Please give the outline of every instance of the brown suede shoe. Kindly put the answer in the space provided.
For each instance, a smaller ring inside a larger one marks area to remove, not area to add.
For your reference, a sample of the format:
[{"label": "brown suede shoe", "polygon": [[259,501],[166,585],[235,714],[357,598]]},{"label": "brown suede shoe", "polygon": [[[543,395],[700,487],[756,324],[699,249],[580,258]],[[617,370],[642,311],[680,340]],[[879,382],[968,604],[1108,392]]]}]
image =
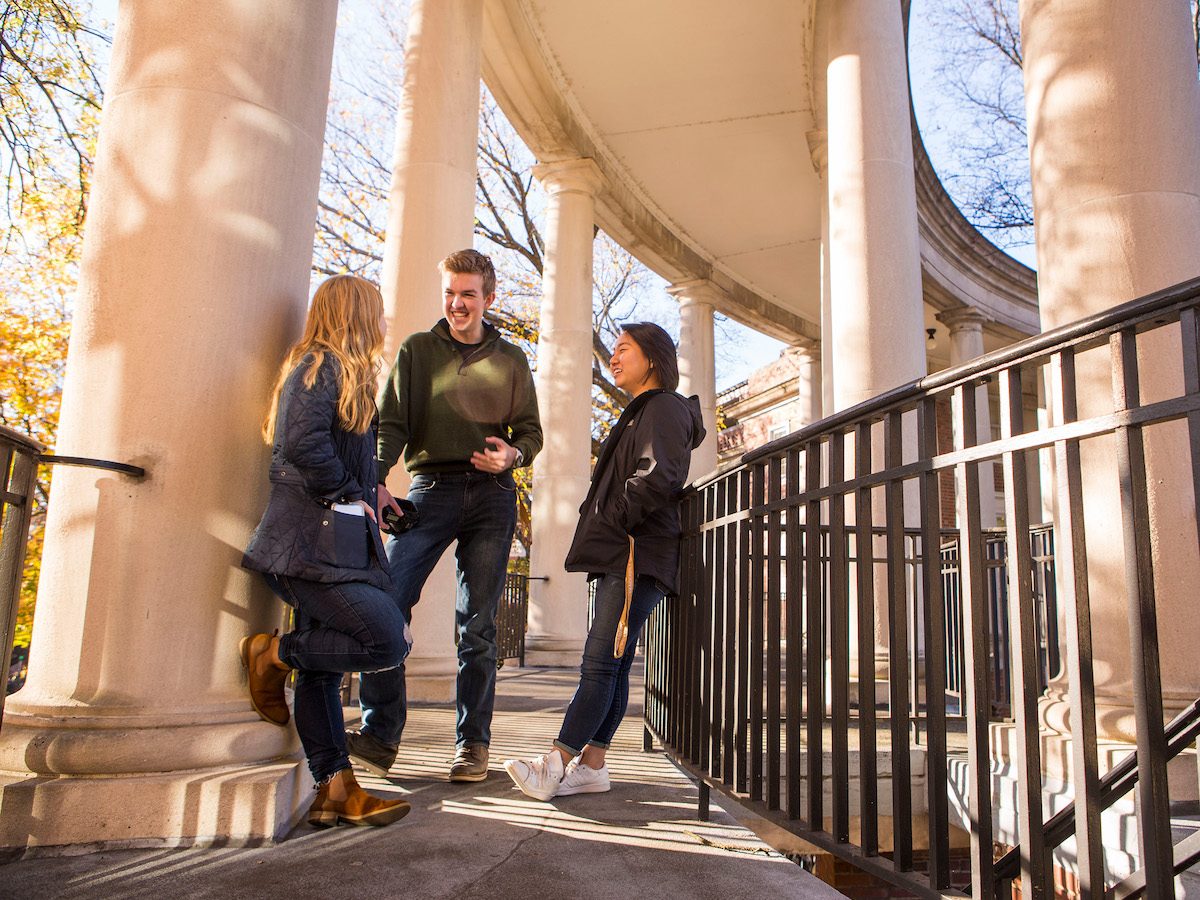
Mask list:
[{"label": "brown suede shoe", "polygon": [[488,776],[489,748],[484,744],[472,744],[458,747],[450,769],[449,778],[450,782],[479,782],[485,780]]},{"label": "brown suede shoe", "polygon": [[[359,826],[384,826],[402,819],[411,809],[410,803],[402,799],[382,799],[366,792],[357,783],[351,769],[343,769],[329,781],[319,787],[317,796],[309,810],[307,818],[310,825],[321,827],[329,827],[341,823]],[[330,797],[331,786],[338,781],[346,794],[346,800],[335,800]]]},{"label": "brown suede shoe", "polygon": [[265,654],[269,655],[275,635],[260,633],[242,639],[238,646],[243,666],[247,671],[251,704],[261,718],[275,725],[286,726],[290,718],[290,713],[285,701],[284,686],[290,669],[281,669],[270,661],[265,661],[266,670],[262,675],[257,672],[257,661]]}]

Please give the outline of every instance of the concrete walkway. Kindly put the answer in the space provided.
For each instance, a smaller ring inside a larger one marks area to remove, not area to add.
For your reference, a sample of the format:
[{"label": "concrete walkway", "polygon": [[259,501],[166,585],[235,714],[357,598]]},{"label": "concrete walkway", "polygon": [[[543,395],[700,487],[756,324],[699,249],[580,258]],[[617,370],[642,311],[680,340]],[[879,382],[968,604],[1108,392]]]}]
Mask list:
[{"label": "concrete walkway", "polygon": [[476,897],[486,900],[645,898],[835,898],[843,896],[770,849],[714,803],[710,823],[696,821],[697,789],[658,752],[642,753],[640,719],[632,708],[609,753],[612,792],[535,802],[516,791],[500,766],[505,757],[543,752],[554,737],[577,677],[574,670],[504,669],[500,677],[489,780],[479,784],[452,785],[445,779],[454,745],[453,709],[424,706],[411,709],[402,750],[388,781],[359,772],[360,783],[372,790],[400,792],[415,806],[403,822],[384,828],[297,829],[285,842],[269,847],[122,851],[26,860],[0,866],[0,898],[104,897],[241,898],[451,898]]}]

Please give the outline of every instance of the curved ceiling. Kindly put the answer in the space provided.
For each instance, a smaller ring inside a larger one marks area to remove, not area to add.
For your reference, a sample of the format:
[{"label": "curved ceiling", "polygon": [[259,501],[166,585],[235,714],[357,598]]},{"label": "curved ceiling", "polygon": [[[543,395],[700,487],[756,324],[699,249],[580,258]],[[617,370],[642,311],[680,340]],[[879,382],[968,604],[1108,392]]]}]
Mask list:
[{"label": "curved ceiling", "polygon": [[600,226],[669,281],[708,278],[726,291],[728,314],[785,340],[820,336],[820,214],[823,190],[808,148],[808,133],[819,127],[814,101],[822,85],[813,81],[815,0],[757,0],[749,4],[722,0],[605,0],[485,0],[484,77],[499,104],[540,162],[584,156],[593,158],[607,179],[596,209]]}]

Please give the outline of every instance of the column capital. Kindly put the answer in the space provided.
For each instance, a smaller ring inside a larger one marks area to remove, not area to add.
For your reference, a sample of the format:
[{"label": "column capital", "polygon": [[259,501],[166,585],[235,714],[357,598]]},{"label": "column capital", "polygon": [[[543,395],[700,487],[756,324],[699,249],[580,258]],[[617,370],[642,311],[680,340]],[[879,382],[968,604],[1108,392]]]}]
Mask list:
[{"label": "column capital", "polygon": [[828,135],[826,130],[821,129],[807,131],[806,137],[814,169],[822,180],[826,179],[828,164]]},{"label": "column capital", "polygon": [[536,164],[533,169],[533,174],[551,194],[575,192],[587,194],[594,197],[603,187],[607,181],[592,158],[579,158]]},{"label": "column capital", "polygon": [[685,306],[697,306],[702,305],[718,309],[729,300],[725,291],[709,279],[692,279],[675,283],[667,287],[667,293],[676,299],[681,308]]},{"label": "column capital", "polygon": [[985,314],[972,307],[965,306],[953,308],[937,313],[935,318],[947,327],[951,335],[966,331],[982,331],[983,325],[990,320]]},{"label": "column capital", "polygon": [[821,356],[821,346],[820,342],[805,338],[796,341],[789,345],[788,351],[794,356],[801,359],[812,362],[816,362],[820,360]]}]

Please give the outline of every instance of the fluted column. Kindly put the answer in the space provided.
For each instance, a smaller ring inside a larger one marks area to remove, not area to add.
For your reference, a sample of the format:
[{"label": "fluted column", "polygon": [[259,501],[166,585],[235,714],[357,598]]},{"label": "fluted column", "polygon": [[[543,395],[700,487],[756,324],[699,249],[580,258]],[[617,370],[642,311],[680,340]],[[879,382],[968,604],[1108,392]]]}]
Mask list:
[{"label": "fluted column", "polygon": [[796,427],[804,427],[823,418],[823,385],[822,374],[824,361],[820,349],[820,345],[812,341],[805,341],[793,346],[792,351],[798,366],[798,388],[797,395],[799,415]]},{"label": "fluted column", "polygon": [[[1188,3],[1143,0],[1022,0],[1020,5],[1042,322],[1049,329],[1200,275],[1200,95]],[[1145,431],[1146,470],[1152,531],[1150,543],[1156,593],[1163,702],[1168,714],[1200,696],[1200,671],[1194,662],[1200,631],[1194,597],[1200,574],[1186,428],[1162,426]],[[1115,468],[1115,443],[1107,439],[1083,443],[1082,459],[1097,700],[1102,735],[1131,738],[1133,724],[1128,605]],[[1138,338],[1140,387],[1143,398],[1172,396],[1182,388],[1178,330]],[[1113,389],[1107,352],[1083,354],[1076,364],[1081,418],[1111,409]]]},{"label": "fluted column", "polygon": [[537,388],[543,429],[547,440],[533,467],[531,576],[547,579],[531,581],[526,660],[535,665],[578,665],[587,629],[587,576],[562,570],[590,479],[593,337],[592,314],[592,274],[595,198],[603,183],[601,172],[590,158],[536,165],[534,173],[548,191],[545,231],[546,251],[538,348]]},{"label": "fluted column", "polygon": [[828,153],[831,334],[834,375],[834,403],[839,411],[925,374],[922,293],[905,50],[900,5],[869,0],[844,0],[830,6],[828,85]]},{"label": "fluted column", "polygon": [[[482,0],[414,0],[407,24],[404,79],[398,113],[395,150],[381,284],[389,324],[387,358],[391,361],[400,342],[412,333],[429,329],[442,315],[441,279],[436,264],[450,253],[473,245],[482,30]],[[453,644],[456,580],[453,556],[448,551],[426,582],[412,624],[414,647],[406,662],[408,698],[444,701],[453,698],[458,658]],[[388,488],[399,497],[405,493],[410,480],[401,462],[389,473]]]},{"label": "fluted column", "polygon": [[240,568],[242,551],[266,503],[268,452],[258,433],[285,348],[297,338],[305,315],[337,3],[329,0],[300,4],[279,0],[226,5],[218,17],[202,0],[122,0],[116,30],[67,367],[57,453],[137,463],[149,472],[144,481],[90,469],[61,468],[54,478],[27,685],[8,704],[0,737],[0,844],[7,846],[270,838],[287,831],[310,792],[293,731],[261,722],[250,707],[237,651],[239,637],[279,624],[283,608],[258,577]]},{"label": "fluted column", "polygon": [[699,397],[706,435],[701,445],[693,450],[688,478],[689,482],[715,471],[717,467],[717,437],[714,346],[714,310],[725,294],[708,280],[695,280],[676,284],[667,289],[678,300],[680,313],[679,370],[680,377],[679,392],[685,396],[695,395]]},{"label": "fluted column", "polygon": [[[983,325],[987,319],[981,312],[969,307],[961,307],[939,313],[936,318],[948,327],[950,339],[950,366],[955,367],[969,362],[984,354]],[[983,528],[993,527],[996,523],[997,510],[994,486],[994,462],[979,463],[980,504],[980,516]],[[977,442],[984,443],[991,440],[991,419],[988,389],[986,385],[978,385],[975,390]],[[955,446],[961,446],[961,436],[956,432],[954,436]]]},{"label": "fluted column", "polygon": [[[905,49],[900,4],[861,0],[845,0],[829,6],[827,84],[827,118],[829,289],[828,336],[821,351],[832,356],[834,412],[843,410],[926,374],[918,232]],[[877,569],[874,625],[875,669],[879,688],[888,677],[888,607],[885,575]],[[918,504],[914,485],[905,491],[905,520],[916,525]],[[905,418],[905,444],[915,443],[915,422]],[[852,644],[852,673],[859,669]],[[882,439],[874,443],[876,454],[882,451]]]},{"label": "fluted column", "polygon": [[820,218],[821,224],[820,306],[821,346],[821,396],[820,419],[835,412],[834,387],[832,312],[832,300],[830,278],[830,231],[828,173],[828,132],[823,129],[809,131],[806,136],[814,169],[821,182]]}]

